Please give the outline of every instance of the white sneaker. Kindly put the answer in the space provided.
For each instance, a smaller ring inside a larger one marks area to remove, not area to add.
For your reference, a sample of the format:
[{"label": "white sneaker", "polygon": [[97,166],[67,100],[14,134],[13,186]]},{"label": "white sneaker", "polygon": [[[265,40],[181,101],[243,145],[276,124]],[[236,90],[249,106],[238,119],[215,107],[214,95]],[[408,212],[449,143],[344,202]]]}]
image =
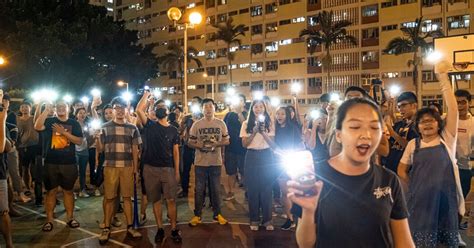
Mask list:
[{"label": "white sneaker", "polygon": [[94,193],[95,196],[97,197],[101,196],[101,193],[99,189],[96,189]]},{"label": "white sneaker", "polygon": [[265,226],[266,230],[269,231],[273,231],[274,230],[274,226],[271,224],[269,224]]},{"label": "white sneaker", "polygon": [[259,227],[258,225],[250,225],[250,230],[253,231],[258,231]]},{"label": "white sneaker", "polygon": [[79,197],[84,198],[88,198],[89,196],[89,194],[84,190],[79,193]]},{"label": "white sneaker", "polygon": [[23,202],[24,203],[30,202],[31,200],[31,198],[26,196],[22,191],[19,196],[19,200]]},{"label": "white sneaker", "polygon": [[136,230],[132,228],[128,228],[127,230],[127,234],[132,237],[132,238],[137,239],[142,237],[142,234]]}]

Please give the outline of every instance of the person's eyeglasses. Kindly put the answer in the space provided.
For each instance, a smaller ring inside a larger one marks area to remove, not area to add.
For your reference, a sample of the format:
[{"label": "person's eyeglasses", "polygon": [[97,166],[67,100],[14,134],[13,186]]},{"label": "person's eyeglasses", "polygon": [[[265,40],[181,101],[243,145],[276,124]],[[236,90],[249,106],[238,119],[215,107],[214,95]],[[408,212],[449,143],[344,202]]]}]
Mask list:
[{"label": "person's eyeglasses", "polygon": [[457,104],[460,105],[466,105],[468,102],[465,100],[460,100],[462,101],[457,101]]},{"label": "person's eyeglasses", "polygon": [[436,119],[430,118],[432,119],[424,119],[419,121],[419,124],[427,124],[436,122]]},{"label": "person's eyeglasses", "polygon": [[397,107],[399,109],[406,107],[408,105],[413,104],[411,103],[400,103],[402,104],[398,104]]}]

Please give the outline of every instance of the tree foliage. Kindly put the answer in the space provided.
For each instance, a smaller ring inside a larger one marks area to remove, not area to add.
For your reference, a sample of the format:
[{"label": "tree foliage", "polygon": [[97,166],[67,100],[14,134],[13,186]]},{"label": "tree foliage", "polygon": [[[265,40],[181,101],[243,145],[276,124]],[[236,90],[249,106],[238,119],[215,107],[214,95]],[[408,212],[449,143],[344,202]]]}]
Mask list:
[{"label": "tree foliage", "polygon": [[117,80],[123,80],[129,83],[131,88],[143,85],[145,81],[156,76],[158,69],[158,62],[153,53],[153,45],[142,46],[138,44],[137,32],[125,29],[125,22],[115,22],[108,16],[105,8],[90,5],[87,0],[63,1],[39,0],[26,0],[12,1],[0,0],[0,54],[6,57],[9,61],[8,65],[0,69],[0,77],[6,85],[13,87],[21,87],[32,88],[44,85],[49,85],[78,92],[88,89],[93,86],[98,85],[105,89],[114,85]]}]

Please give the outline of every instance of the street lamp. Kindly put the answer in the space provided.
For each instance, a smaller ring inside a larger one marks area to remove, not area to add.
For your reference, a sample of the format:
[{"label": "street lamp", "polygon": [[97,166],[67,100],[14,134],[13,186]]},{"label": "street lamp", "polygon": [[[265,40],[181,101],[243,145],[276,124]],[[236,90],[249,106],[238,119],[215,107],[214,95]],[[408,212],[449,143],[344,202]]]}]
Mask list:
[{"label": "street lamp", "polygon": [[129,92],[129,84],[128,83],[121,80],[117,82],[117,85],[120,86],[124,86],[125,84],[126,88],[126,91]]},{"label": "street lamp", "polygon": [[[215,92],[214,88],[215,84],[214,80],[214,76],[212,75],[211,77],[210,75],[211,81],[211,98],[214,99],[214,92]],[[204,78],[208,78],[209,76],[207,73],[204,73],[203,76]]]},{"label": "street lamp", "polygon": [[[183,97],[183,108],[184,106],[186,112],[188,106],[186,105],[187,101],[187,29],[189,28],[193,28],[195,24],[196,25],[201,23],[202,19],[202,15],[200,13],[196,12],[192,12],[189,16],[189,22],[184,22],[186,23],[182,24],[184,27],[184,44],[183,48],[184,56],[184,68]],[[177,27],[177,22],[181,19],[182,15],[182,13],[180,9],[176,7],[171,7],[167,12],[167,17],[168,15],[169,20],[173,21],[175,27],[176,25]]]},{"label": "street lamp", "polygon": [[0,66],[2,66],[6,64],[7,62],[7,60],[2,56],[0,56]]}]

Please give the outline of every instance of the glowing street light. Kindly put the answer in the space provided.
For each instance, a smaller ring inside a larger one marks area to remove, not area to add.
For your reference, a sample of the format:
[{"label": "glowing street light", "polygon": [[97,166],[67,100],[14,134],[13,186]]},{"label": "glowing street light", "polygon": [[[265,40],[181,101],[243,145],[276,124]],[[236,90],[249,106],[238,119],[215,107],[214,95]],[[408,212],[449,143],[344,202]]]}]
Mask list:
[{"label": "glowing street light", "polygon": [[2,66],[6,64],[7,62],[7,60],[2,56],[0,56],[0,66]]},{"label": "glowing street light", "polygon": [[437,51],[433,51],[426,56],[426,60],[430,63],[434,64],[438,62],[442,59],[443,55],[439,52]]},{"label": "glowing street light", "polygon": [[120,86],[124,86],[125,84],[126,88],[127,93],[129,90],[129,84],[128,83],[121,80],[117,82],[117,85]]},{"label": "glowing street light", "polygon": [[189,15],[189,21],[191,25],[197,25],[201,23],[202,21],[202,16],[201,14],[197,12],[194,12]]}]

